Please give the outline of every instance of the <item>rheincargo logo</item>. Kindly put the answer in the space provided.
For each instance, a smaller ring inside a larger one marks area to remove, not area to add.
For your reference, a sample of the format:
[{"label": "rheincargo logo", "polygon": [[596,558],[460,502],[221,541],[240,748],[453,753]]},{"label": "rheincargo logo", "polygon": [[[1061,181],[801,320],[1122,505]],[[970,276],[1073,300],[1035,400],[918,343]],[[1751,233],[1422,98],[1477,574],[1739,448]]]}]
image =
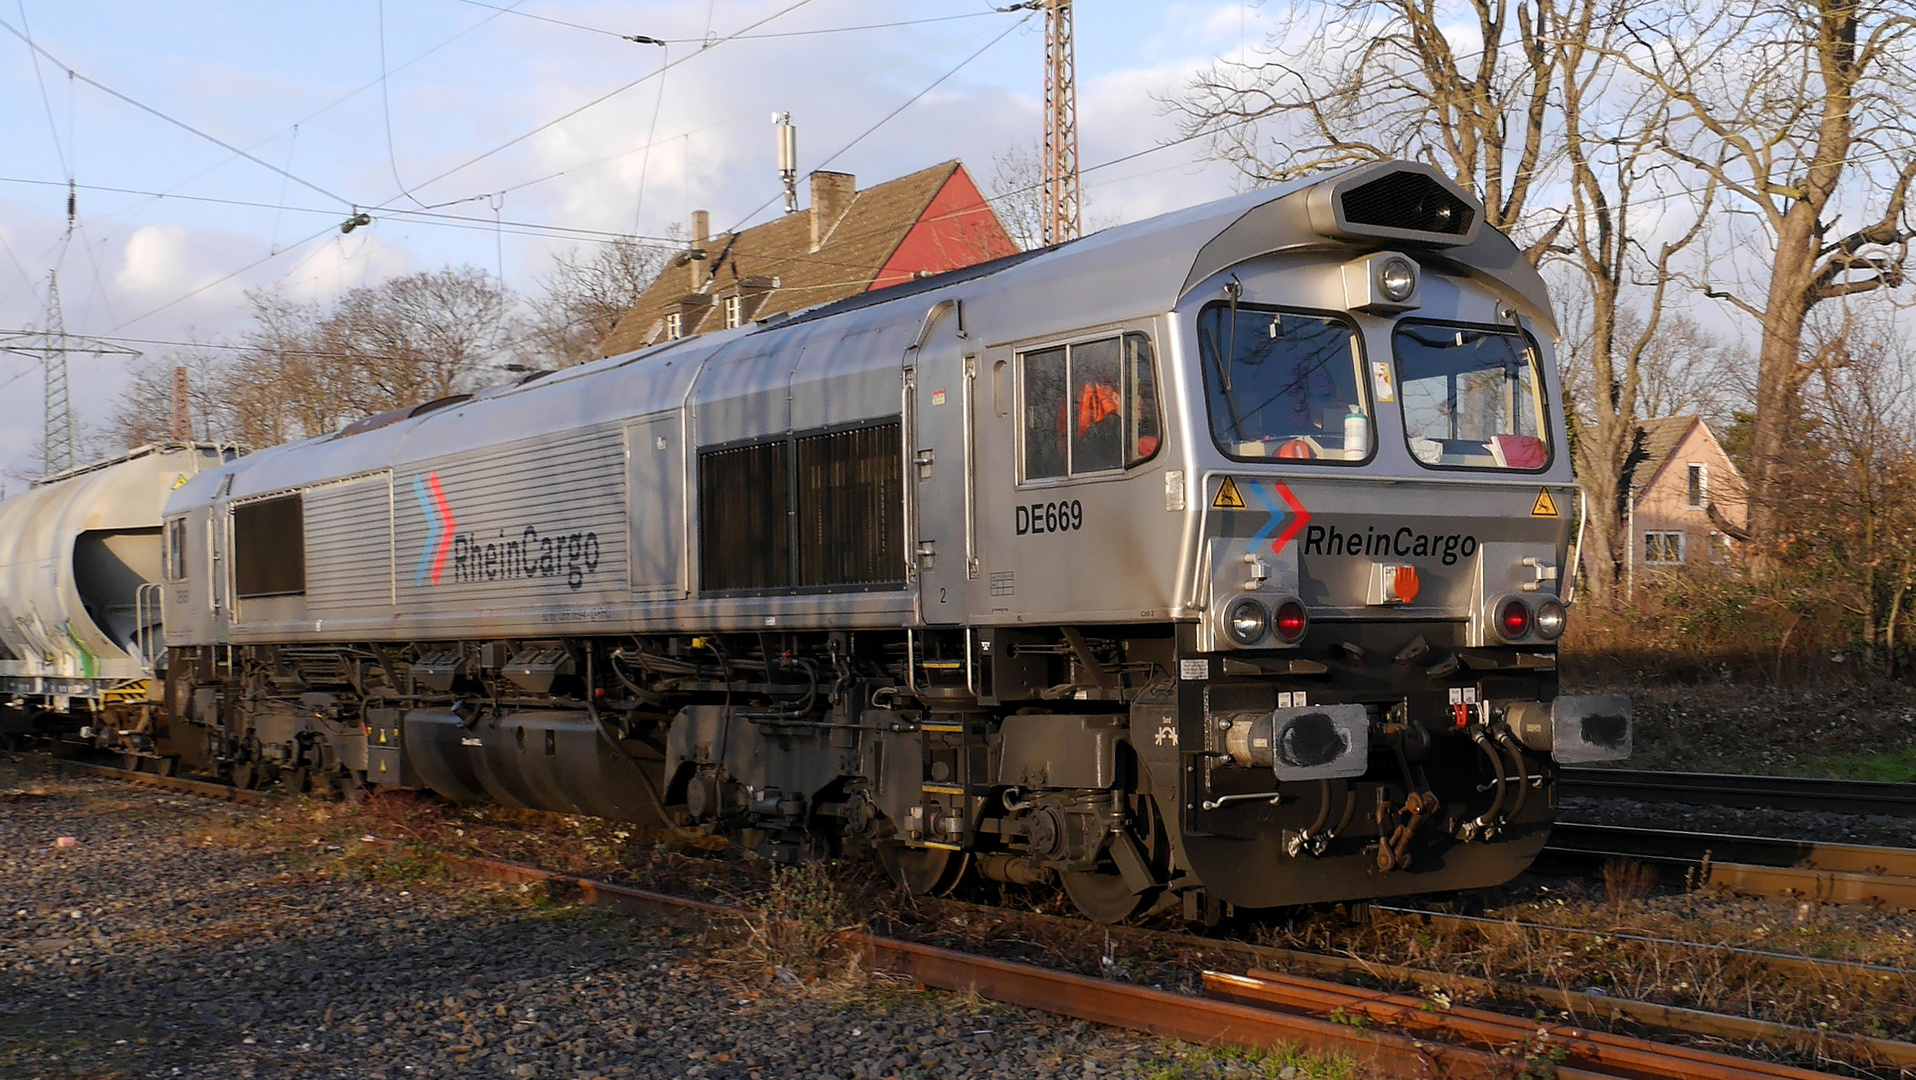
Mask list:
[{"label": "rheincargo logo", "polygon": [[427,535],[416,567],[415,587],[440,584],[450,556],[454,583],[526,579],[558,578],[572,591],[581,590],[587,577],[597,572],[601,562],[600,543],[595,531],[578,531],[559,535],[541,534],[535,525],[524,525],[515,539],[508,540],[503,529],[491,540],[457,533],[457,524],[435,471],[413,479],[414,492],[427,525]]},{"label": "rheincargo logo", "polygon": [[427,537],[416,568],[415,587],[421,587],[428,583],[439,584],[446,559],[453,545],[456,523],[435,471],[423,478],[415,475],[413,482],[415,493],[428,527]]}]

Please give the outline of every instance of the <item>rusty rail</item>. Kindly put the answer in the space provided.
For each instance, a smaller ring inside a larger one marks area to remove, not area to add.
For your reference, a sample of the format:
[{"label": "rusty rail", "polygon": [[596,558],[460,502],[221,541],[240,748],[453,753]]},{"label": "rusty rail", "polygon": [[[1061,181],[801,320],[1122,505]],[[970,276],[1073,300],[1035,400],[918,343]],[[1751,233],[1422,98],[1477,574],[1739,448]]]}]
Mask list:
[{"label": "rusty rail", "polygon": [[261,803],[272,797],[270,793],[240,788],[231,785],[144,772],[46,755],[27,755],[16,752],[5,752],[5,757],[13,762],[34,761],[57,767],[209,798],[238,802]]},{"label": "rusty rail", "polygon": [[[1487,1076],[1507,1080],[1516,1064],[1510,1056],[1388,1033],[1358,1031],[1345,1024],[1173,994],[865,934],[849,934],[845,941],[874,967],[907,974],[930,986],[961,991],[971,989],[997,1000],[1090,1021],[1199,1042],[1264,1047],[1285,1042],[1321,1052],[1346,1054],[1392,1076]],[[1799,1047],[1814,1044],[1828,1052],[1905,1069],[1916,1068],[1916,1045],[1865,1036],[1812,1031],[1755,1019],[1429,971],[1348,958],[1127,928],[1108,928],[1123,938],[1176,938],[1264,963],[1279,962],[1323,974],[1384,979],[1435,990],[1458,990],[1487,997],[1525,1000],[1579,1014],[1707,1036]],[[638,914],[717,921],[746,920],[750,914],[738,908],[613,884],[515,862],[435,853],[452,868],[495,881],[520,884],[538,882],[575,892],[580,902]],[[209,797],[254,802],[270,798],[268,793],[60,759],[61,766]],[[1358,993],[1378,1001],[1379,993],[1309,979],[1329,992]],[[1554,1074],[1571,1080],[1613,1073],[1558,1068]],[[1056,919],[1052,916],[1009,912],[1022,918]],[[1535,1035],[1531,1024],[1502,1017]],[[1242,1008],[1258,1016],[1219,1011]],[[1724,1076],[1779,1074],[1743,1072]],[[940,905],[974,907],[941,900]]]},{"label": "rusty rail", "polygon": [[[1516,1018],[1466,1009],[1477,1028],[1453,1028],[1423,998],[1408,998],[1421,1016],[1438,1019],[1405,1033],[1359,1029],[1333,1019],[1270,1010],[1257,1004],[1194,997],[849,930],[839,939],[871,969],[904,974],[923,984],[1082,1020],[1203,1044],[1264,1048],[1292,1044],[1314,1052],[1352,1057],[1360,1066],[1393,1077],[1478,1077],[1507,1080],[1535,1045],[1536,1024]],[[1619,1076],[1713,1080],[1747,1077],[1800,1078],[1823,1075],[1713,1054],[1605,1034],[1610,1056],[1568,1066],[1540,1058],[1562,1080],[1583,1080]],[[439,854],[452,867],[482,878],[516,884],[540,882],[576,893],[581,902],[637,913],[700,918],[707,922],[748,921],[752,916],[742,909],[612,884],[519,863]],[[1312,988],[1320,1001],[1339,994],[1355,1000],[1381,1000],[1378,993],[1295,976],[1282,976],[1291,986]],[[1640,1065],[1643,1060],[1688,1063],[1652,1070]],[[1617,1065],[1627,1047],[1637,1050],[1628,1069]],[[1439,1036],[1462,1037],[1479,1046],[1446,1041]],[[1492,1031],[1484,1017],[1504,1025]]]},{"label": "rusty rail", "polygon": [[1878,903],[1901,908],[1916,908],[1916,850],[1616,826],[1561,823],[1553,829],[1545,855],[1585,860],[1620,858],[1694,869],[1702,875],[1699,884],[1745,895],[1784,896],[1829,903]]},{"label": "rusty rail", "polygon": [[1657,1043],[1609,1033],[1531,1021],[1472,1008],[1453,1006],[1434,1010],[1430,999],[1410,995],[1372,992],[1279,973],[1258,971],[1245,976],[1204,972],[1206,995],[1308,1015],[1331,1015],[1362,1019],[1413,1032],[1437,1033],[1483,1045],[1494,1052],[1521,1047],[1528,1062],[1566,1062],[1552,1070],[1560,1076],[1586,1069],[1604,1075],[1693,1080],[1731,1080],[1760,1077],[1776,1080],[1809,1080],[1828,1075],[1756,1059],[1740,1059],[1689,1047]]},{"label": "rusty rail", "polygon": [[[1906,991],[1912,971],[1885,965],[1757,949],[1720,943],[1689,941],[1614,930],[1600,930],[1380,904],[1372,904],[1369,909],[1371,919],[1401,919],[1428,925],[1512,929],[1570,937],[1591,937],[1710,952],[1737,957],[1782,975],[1845,979],[1879,997],[1891,997]],[[1916,1067],[1916,1056],[1906,1064]]]}]

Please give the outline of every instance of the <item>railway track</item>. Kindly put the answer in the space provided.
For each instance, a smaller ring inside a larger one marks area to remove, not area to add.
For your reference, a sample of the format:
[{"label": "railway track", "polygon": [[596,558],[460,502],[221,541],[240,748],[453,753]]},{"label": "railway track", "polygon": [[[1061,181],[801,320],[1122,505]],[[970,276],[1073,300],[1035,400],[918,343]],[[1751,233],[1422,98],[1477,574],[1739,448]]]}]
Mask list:
[{"label": "railway track", "polygon": [[[1916,1069],[1916,1043],[1793,1027],[1745,1017],[1386,964],[1375,961],[1135,928],[1109,928],[1111,936],[1141,944],[1178,945],[1233,956],[1249,973],[1204,972],[1207,998],[1196,998],[862,932],[847,932],[843,942],[871,967],[908,975],[924,984],[1081,1019],[1200,1043],[1260,1047],[1284,1043],[1353,1056],[1386,1075],[1509,1076],[1515,1063],[1530,1059],[1564,1077],[1801,1077],[1825,1075],[1794,1068],[1671,1045],[1448,1005],[1449,994],[1531,1004],[1569,1015],[1716,1040],[1764,1045],[1908,1071]],[[512,862],[431,852],[465,875],[508,883],[542,882],[589,905],[718,922],[748,920],[752,914],[738,907],[638,889]],[[1899,969],[1659,938],[1672,947],[1732,951],[1784,972],[1847,977],[1874,994],[1902,994],[1909,985],[1909,973]],[[216,799],[256,802],[274,797],[270,793],[71,760],[55,760],[59,767]],[[1375,915],[1457,924],[1505,921],[1374,905]],[[932,906],[960,908],[995,918],[1064,923],[1072,920],[951,901],[931,901]],[[1416,987],[1423,996],[1382,991],[1310,976],[1382,981]],[[1753,838],[1731,838],[1773,853],[1799,853],[1802,846]],[[1574,934],[1582,931],[1539,924],[1516,924],[1534,930]],[[1369,1022],[1403,1029],[1400,1033],[1363,1029]]]},{"label": "railway track", "polygon": [[[1440,999],[1384,992],[1295,974],[1255,970],[1247,974],[1204,971],[1205,997],[1185,995],[857,931],[843,931],[839,942],[871,969],[903,974],[929,986],[1078,1019],[1208,1045],[1266,1048],[1284,1044],[1352,1058],[1364,1069],[1395,1077],[1477,1077],[1502,1079],[1539,1069],[1566,1080],[1629,1076],[1638,1080],[1729,1080],[1761,1077],[1794,1080],[1828,1074],[1695,1048],[1450,1005]],[[749,922],[754,916],[743,909],[646,891],[507,861],[440,855],[450,867],[473,876],[510,884],[542,883],[573,892],[581,902],[641,914]],[[1901,1050],[1867,1059],[1906,1068],[1916,1066],[1916,1045],[1870,1041]],[[1374,976],[1379,965],[1362,965]],[[1260,949],[1268,957],[1285,951]]]},{"label": "railway track", "polygon": [[1862,846],[1683,831],[1562,822],[1553,827],[1545,857],[1591,862],[1624,859],[1685,870],[1697,886],[1756,896],[1788,896],[1825,903],[1871,903],[1916,910],[1916,849]]},{"label": "railway track", "polygon": [[1872,781],[1611,769],[1565,768],[1560,775],[1560,795],[1567,797],[1584,797],[1741,808],[1794,810],[1909,817],[1916,817],[1916,784]]}]

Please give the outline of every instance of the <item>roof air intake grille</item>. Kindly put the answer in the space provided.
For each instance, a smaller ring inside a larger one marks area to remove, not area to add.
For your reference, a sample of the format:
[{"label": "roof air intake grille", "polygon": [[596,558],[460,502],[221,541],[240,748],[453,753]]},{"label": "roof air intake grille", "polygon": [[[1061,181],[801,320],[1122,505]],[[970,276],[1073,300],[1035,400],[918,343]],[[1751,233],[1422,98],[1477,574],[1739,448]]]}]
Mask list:
[{"label": "roof air intake grille", "polygon": [[1390,173],[1341,193],[1344,220],[1353,226],[1367,226],[1462,237],[1469,232],[1474,218],[1474,209],[1431,177],[1417,172],[1404,171]]}]

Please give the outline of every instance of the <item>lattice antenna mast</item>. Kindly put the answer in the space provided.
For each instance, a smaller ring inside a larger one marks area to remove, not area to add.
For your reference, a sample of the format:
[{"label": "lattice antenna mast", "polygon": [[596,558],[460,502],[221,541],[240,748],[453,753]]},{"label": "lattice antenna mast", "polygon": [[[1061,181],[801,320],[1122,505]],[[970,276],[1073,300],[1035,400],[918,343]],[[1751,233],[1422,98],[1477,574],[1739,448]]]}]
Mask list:
[{"label": "lattice antenna mast", "polygon": [[56,272],[50,270],[46,320],[43,333],[46,339],[44,353],[44,454],[46,473],[50,475],[72,468],[76,462],[68,378],[68,346]]},{"label": "lattice antenna mast", "polygon": [[182,443],[189,441],[191,436],[191,429],[189,405],[189,385],[187,368],[182,366],[174,368],[171,389],[171,410],[170,437],[173,442]]},{"label": "lattice antenna mast", "polygon": [[140,352],[94,339],[70,336],[66,333],[56,271],[50,272],[46,320],[41,332],[0,337],[0,351],[35,358],[41,362],[44,370],[44,431],[43,462],[47,474],[52,475],[72,468],[76,463],[77,448],[68,382],[68,356],[72,352],[100,355],[140,356]]},{"label": "lattice antenna mast", "polygon": [[1045,126],[1043,144],[1043,207],[1042,240],[1047,245],[1077,238],[1081,232],[1078,138],[1076,119],[1075,67],[1072,22],[1072,0],[1043,0],[1046,19]]}]

